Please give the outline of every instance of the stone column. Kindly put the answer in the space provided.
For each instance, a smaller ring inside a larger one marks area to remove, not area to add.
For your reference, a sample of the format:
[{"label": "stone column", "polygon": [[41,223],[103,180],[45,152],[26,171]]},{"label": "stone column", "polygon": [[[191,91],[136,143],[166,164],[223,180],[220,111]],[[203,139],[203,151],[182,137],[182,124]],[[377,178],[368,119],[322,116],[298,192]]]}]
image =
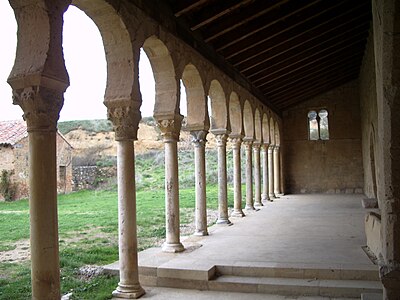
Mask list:
[{"label": "stone column", "polygon": [[180,241],[179,194],[178,165],[177,142],[178,142],[182,119],[182,115],[176,115],[170,118],[160,119],[156,116],[158,127],[160,128],[165,148],[165,202],[166,216],[166,240],[162,248],[164,252],[180,252],[185,249]]},{"label": "stone column", "polygon": [[233,217],[244,217],[245,215],[242,210],[242,206],[241,177],[241,148],[242,138],[239,136],[231,136],[230,140],[232,144],[233,156],[233,165],[234,171],[233,177],[234,183],[233,181],[234,189],[234,209],[231,215]]},{"label": "stone column", "polygon": [[262,154],[262,163],[263,167],[262,172],[263,182],[263,186],[262,201],[270,201],[269,193],[269,189],[268,184],[269,186],[268,179],[268,144],[262,144],[261,148]]},{"label": "stone column", "polygon": [[124,101],[118,100],[106,102],[108,109],[108,117],[113,122],[115,134],[115,138],[117,142],[117,166],[118,188],[118,218],[119,224],[118,228],[119,242],[119,272],[120,280],[116,289],[113,293],[113,299],[136,299],[146,293],[139,283],[138,266],[137,241],[136,202],[134,141],[137,137],[138,124],[140,120],[140,112],[129,105],[130,100]]},{"label": "stone column", "polygon": [[194,146],[195,172],[195,187],[196,191],[195,200],[195,231],[194,235],[200,236],[204,236],[208,235],[207,226],[207,218],[206,195],[206,177],[205,154],[205,149],[206,137],[208,132],[204,130],[199,130],[195,131],[190,132],[193,138],[192,142]]},{"label": "stone column", "polygon": [[252,162],[252,149],[253,141],[251,140],[244,140],[243,143],[245,148],[246,160],[246,204],[245,209],[248,210],[255,210],[253,202],[253,180],[252,167],[253,169]]},{"label": "stone column", "polygon": [[260,149],[261,145],[258,143],[253,143],[253,147],[254,167],[254,181],[255,185],[254,202],[254,206],[258,207],[263,206],[262,202],[261,201],[261,180],[260,159]]},{"label": "stone column", "polygon": [[7,81],[13,89],[13,103],[19,105],[23,111],[23,117],[27,124],[29,147],[29,201],[32,299],[60,299],[60,279],[59,256],[57,203],[56,131],[59,114],[64,101],[63,95],[70,82],[63,60],[62,45],[63,14],[69,5],[69,1],[24,1],[10,0],[18,26],[18,44],[13,68]]},{"label": "stone column", "polygon": [[231,224],[231,223],[228,217],[228,209],[227,188],[227,177],[226,156],[226,152],[227,134],[223,133],[223,134],[216,134],[215,135],[217,143],[218,155],[218,217],[217,224]]},{"label": "stone column", "polygon": [[269,196],[271,200],[274,198],[276,198],[274,191],[274,162],[273,151],[274,147],[273,145],[269,145],[268,150],[268,164],[269,170],[268,174],[269,188]]},{"label": "stone column", "polygon": [[57,122],[63,102],[63,91],[52,90],[42,86],[33,86],[14,91],[14,104],[20,105],[24,112],[23,116],[27,123],[29,144],[29,193],[30,227],[31,264],[32,284],[32,299],[60,299],[60,280],[59,257],[58,230],[57,199],[57,177],[56,154],[56,140]]},{"label": "stone column", "polygon": [[276,196],[280,194],[281,194],[280,187],[280,157],[279,146],[275,146],[273,152],[274,170],[274,193]]}]

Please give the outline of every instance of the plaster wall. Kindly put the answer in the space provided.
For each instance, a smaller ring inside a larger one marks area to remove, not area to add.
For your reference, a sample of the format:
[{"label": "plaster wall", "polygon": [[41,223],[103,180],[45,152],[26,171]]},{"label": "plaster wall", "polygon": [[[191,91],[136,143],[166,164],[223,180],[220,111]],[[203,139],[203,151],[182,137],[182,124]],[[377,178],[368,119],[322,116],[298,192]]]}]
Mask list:
[{"label": "plaster wall", "polygon": [[[359,100],[359,84],[356,80],[313,98],[283,112],[283,137],[285,148],[283,157],[285,161],[284,167],[286,192],[293,193],[363,193],[363,174],[360,109]],[[325,141],[321,140],[311,141],[308,137],[308,112],[312,110],[318,111],[325,108],[328,112],[329,131],[330,139]]]}]

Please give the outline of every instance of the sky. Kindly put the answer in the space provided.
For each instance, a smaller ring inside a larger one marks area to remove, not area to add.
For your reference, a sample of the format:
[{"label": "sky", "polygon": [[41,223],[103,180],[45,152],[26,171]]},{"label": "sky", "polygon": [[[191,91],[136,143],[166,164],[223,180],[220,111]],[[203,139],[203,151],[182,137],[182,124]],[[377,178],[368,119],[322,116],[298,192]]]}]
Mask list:
[{"label": "sky", "polygon": [[[91,119],[106,119],[106,108],[103,103],[107,76],[105,54],[100,33],[93,21],[84,13],[74,6],[70,6],[64,16],[63,46],[65,62],[70,79],[70,85],[64,95],[64,105],[60,114],[60,121]],[[6,81],[14,63],[17,40],[16,38],[17,26],[13,11],[8,2],[4,0],[0,0],[0,40],[3,41],[0,46],[0,120],[6,120],[21,119],[22,109],[18,106],[12,104],[12,90]],[[139,77],[142,100],[141,114],[144,118],[153,114],[155,92],[153,75],[150,64],[145,53],[141,51],[139,66]],[[181,114],[185,114],[186,104],[183,100]],[[181,84],[182,99],[186,98],[183,87]]]}]

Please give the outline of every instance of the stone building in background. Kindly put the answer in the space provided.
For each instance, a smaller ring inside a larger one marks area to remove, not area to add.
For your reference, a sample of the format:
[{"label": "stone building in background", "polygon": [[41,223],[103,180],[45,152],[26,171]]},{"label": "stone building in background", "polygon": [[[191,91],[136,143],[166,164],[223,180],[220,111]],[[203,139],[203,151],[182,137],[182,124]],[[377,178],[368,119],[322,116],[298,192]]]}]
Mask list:
[{"label": "stone building in background", "polygon": [[[0,121],[0,173],[6,170],[11,176],[11,182],[15,187],[15,193],[14,198],[19,199],[29,197],[29,163],[28,159],[29,155],[29,143],[26,122],[22,120],[14,120],[12,121]],[[57,193],[68,193],[72,191],[72,154],[73,148],[64,137],[61,133],[57,132]],[[0,195],[0,201],[4,200],[4,196]]]}]

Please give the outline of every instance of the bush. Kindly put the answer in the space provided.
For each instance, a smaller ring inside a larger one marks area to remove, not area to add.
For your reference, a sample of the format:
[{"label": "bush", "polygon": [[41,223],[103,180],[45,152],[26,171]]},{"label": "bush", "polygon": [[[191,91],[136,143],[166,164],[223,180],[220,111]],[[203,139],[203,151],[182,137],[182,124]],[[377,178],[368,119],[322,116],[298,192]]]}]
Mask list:
[{"label": "bush", "polygon": [[16,188],[15,184],[13,183],[12,182],[11,177],[14,173],[14,171],[12,170],[2,170],[1,174],[0,183],[0,193],[4,200],[9,202],[15,200]]}]

